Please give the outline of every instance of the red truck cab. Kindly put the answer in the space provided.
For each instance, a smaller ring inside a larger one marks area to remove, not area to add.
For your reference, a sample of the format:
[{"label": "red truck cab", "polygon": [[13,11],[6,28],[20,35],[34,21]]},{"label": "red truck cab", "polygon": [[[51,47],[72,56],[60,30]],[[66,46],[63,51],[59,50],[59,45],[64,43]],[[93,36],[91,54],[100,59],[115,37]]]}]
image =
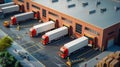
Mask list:
[{"label": "red truck cab", "polygon": [[16,17],[11,17],[11,24],[14,25],[16,24]]},{"label": "red truck cab", "polygon": [[37,31],[33,28],[31,28],[30,31],[30,37],[32,37],[36,36]]},{"label": "red truck cab", "polygon": [[49,42],[49,37],[45,35],[43,35],[42,38],[42,44],[45,45]]},{"label": "red truck cab", "polygon": [[60,49],[60,54],[59,54],[61,58],[66,58],[68,55],[68,49],[66,47],[62,46]]}]

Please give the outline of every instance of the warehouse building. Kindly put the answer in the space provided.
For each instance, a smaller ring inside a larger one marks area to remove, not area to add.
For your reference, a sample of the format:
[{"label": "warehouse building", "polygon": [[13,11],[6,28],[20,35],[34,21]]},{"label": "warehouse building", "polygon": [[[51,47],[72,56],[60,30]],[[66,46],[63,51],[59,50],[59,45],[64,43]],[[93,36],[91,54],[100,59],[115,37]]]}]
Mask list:
[{"label": "warehouse building", "polygon": [[89,38],[89,44],[91,44],[100,48],[101,49],[105,48],[109,48],[111,46],[115,44],[119,44],[120,46],[120,0],[85,0],[14,0],[15,3],[21,6],[21,10],[23,10],[27,12],[31,11],[35,12],[35,17],[40,19],[45,22],[51,20],[52,20],[57,23],[57,27],[65,26],[69,27],[69,34],[78,37],[85,36]]}]

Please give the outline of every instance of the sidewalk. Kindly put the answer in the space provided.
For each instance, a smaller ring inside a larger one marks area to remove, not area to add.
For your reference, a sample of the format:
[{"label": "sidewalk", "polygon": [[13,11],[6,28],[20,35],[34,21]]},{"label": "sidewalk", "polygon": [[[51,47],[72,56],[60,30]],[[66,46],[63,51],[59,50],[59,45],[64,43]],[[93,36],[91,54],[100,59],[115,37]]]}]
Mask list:
[{"label": "sidewalk", "polygon": [[[111,48],[103,52],[97,56],[92,59],[91,59],[88,61],[80,64],[79,67],[86,67],[84,66],[89,67],[93,67],[103,58],[112,52],[120,51],[120,47],[115,45],[114,45],[110,47]],[[95,59],[98,58],[98,60]]]},{"label": "sidewalk", "polygon": [[[15,49],[18,50],[26,52],[24,49],[25,48],[23,48],[18,44],[14,41],[10,48],[7,49],[9,53],[13,55],[16,59],[20,61],[23,66],[24,67],[45,67],[45,65],[44,65],[31,55],[27,52],[29,56],[29,60],[30,58],[29,62],[28,60],[23,58],[19,56],[17,52],[15,52]],[[0,28],[0,34],[1,32],[0,37],[3,37],[7,35],[8,34],[4,33]],[[0,65],[0,67],[1,67],[1,66]]]},{"label": "sidewalk", "polygon": [[29,54],[29,60],[30,58],[29,62],[28,60],[21,57],[17,54],[18,53],[13,50],[17,49],[17,51],[22,51],[26,52],[24,49],[15,42],[13,42],[13,45],[8,49],[9,53],[11,53],[15,58],[21,62],[24,67],[46,67],[44,65],[34,58],[32,58],[34,57]]}]

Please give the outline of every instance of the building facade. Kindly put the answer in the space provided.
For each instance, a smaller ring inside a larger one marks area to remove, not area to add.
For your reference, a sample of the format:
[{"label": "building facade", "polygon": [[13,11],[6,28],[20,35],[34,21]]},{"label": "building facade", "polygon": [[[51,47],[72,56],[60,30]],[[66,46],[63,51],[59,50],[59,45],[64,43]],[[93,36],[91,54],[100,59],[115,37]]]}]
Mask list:
[{"label": "building facade", "polygon": [[[69,34],[72,35],[76,36],[77,37],[85,36],[89,38],[89,44],[91,44],[100,48],[101,49],[108,48],[114,44],[119,44],[120,46],[120,18],[117,23],[113,24],[112,22],[111,25],[107,26],[107,25],[102,28],[102,25],[106,25],[105,24],[109,23],[108,21],[101,23],[101,26],[99,26],[99,23],[98,26],[90,23],[85,20],[84,20],[80,18],[79,19],[70,15],[64,13],[60,11],[53,8],[48,7],[45,5],[37,1],[40,1],[38,0],[14,0],[15,3],[21,6],[21,10],[24,10],[26,12],[32,11],[35,12],[35,17],[40,19],[45,22],[51,20],[53,20],[55,23],[56,21],[57,27],[65,26],[69,27]],[[97,11],[98,11],[96,8],[96,11],[95,10],[91,11],[88,11],[88,14],[93,13]],[[57,0],[50,0],[47,2],[55,2],[59,0]],[[86,2],[82,4],[84,5],[82,6],[87,5],[88,5],[89,2]],[[73,7],[76,5],[72,4],[74,5],[68,5],[68,9],[69,7]],[[118,13],[117,15],[120,15],[120,10],[119,10],[120,8],[119,8],[118,7]],[[97,2],[98,5],[102,3],[101,2]],[[103,9],[103,11],[106,11],[106,9]],[[94,22],[93,20],[96,20],[93,18],[92,21]],[[66,0],[69,1],[73,1],[71,0]],[[120,7],[120,6],[120,5],[118,5],[119,7]],[[96,23],[97,25],[97,22],[95,22]],[[45,0],[41,0],[43,1]],[[93,14],[92,16],[94,16]],[[117,16],[119,17],[120,17],[120,16]],[[56,6],[57,8],[57,5]],[[102,9],[101,10],[102,12]]]}]

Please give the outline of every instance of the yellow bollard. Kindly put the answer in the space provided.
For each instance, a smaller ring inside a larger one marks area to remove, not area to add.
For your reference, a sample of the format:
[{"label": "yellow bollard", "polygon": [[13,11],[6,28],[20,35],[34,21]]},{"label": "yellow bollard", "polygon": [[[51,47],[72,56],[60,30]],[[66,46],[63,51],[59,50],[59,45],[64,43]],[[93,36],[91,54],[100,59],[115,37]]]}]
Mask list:
[{"label": "yellow bollard", "polygon": [[20,30],[20,26],[18,24],[17,29],[19,32]]},{"label": "yellow bollard", "polygon": [[8,28],[10,26],[9,21],[4,21],[3,25]]},{"label": "yellow bollard", "polygon": [[69,57],[68,56],[66,64],[70,67],[72,67],[72,64]]}]

